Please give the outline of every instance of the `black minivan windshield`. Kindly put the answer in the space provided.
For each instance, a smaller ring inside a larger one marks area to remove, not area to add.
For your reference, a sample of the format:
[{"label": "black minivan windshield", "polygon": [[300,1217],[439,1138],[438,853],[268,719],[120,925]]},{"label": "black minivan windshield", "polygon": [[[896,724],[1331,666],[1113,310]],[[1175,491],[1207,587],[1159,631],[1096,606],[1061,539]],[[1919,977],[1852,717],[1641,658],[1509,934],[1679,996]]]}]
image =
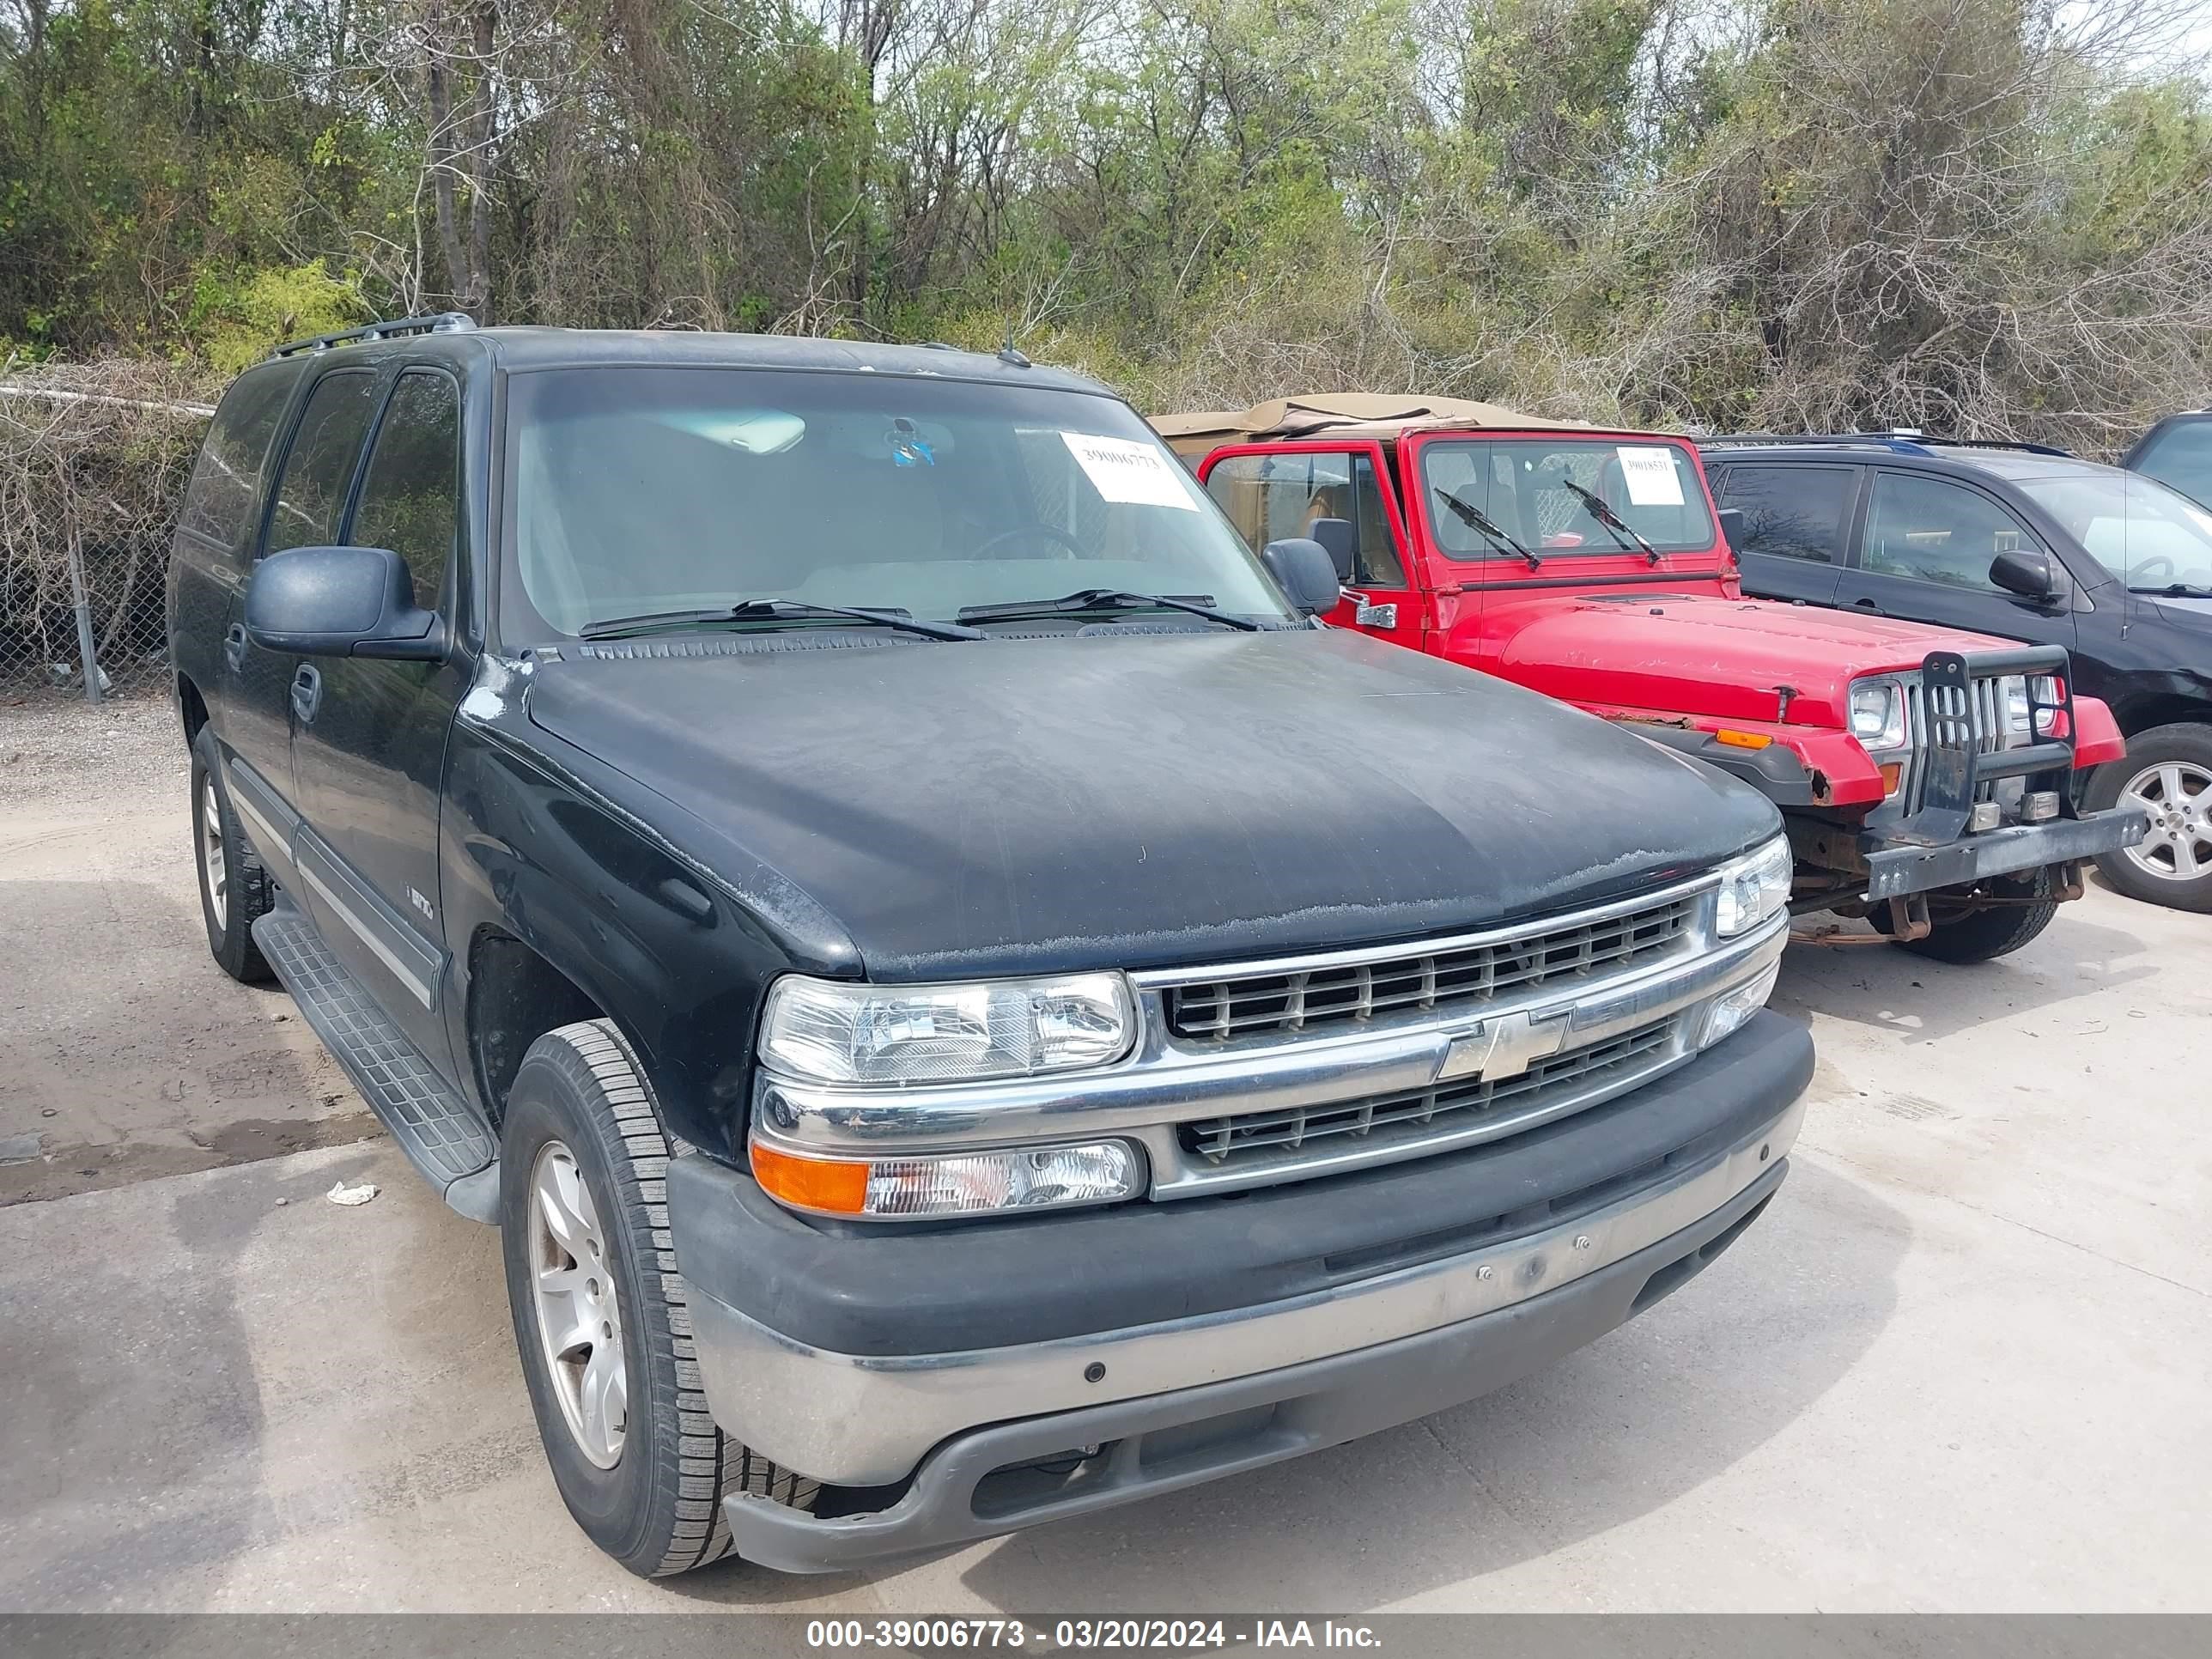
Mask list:
[{"label": "black minivan windshield", "polygon": [[1151,430],[1117,400],[1081,392],[908,375],[708,368],[594,367],[517,373],[507,399],[503,611],[508,634],[534,619],[552,633],[573,636],[623,618],[675,625],[833,623],[839,606],[951,623],[979,607],[1039,605],[1084,593],[1112,593],[1141,610],[1143,595],[1165,595],[1269,625],[1296,621],[1231,526]]}]

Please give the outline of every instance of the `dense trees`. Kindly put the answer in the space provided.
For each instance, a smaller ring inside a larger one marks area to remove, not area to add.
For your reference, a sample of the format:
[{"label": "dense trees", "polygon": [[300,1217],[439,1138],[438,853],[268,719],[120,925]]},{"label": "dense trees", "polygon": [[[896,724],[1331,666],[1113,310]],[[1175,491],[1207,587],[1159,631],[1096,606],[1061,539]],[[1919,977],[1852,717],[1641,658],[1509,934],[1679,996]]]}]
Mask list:
[{"label": "dense trees", "polygon": [[234,367],[273,338],[363,315],[459,305],[499,321],[816,330],[994,343],[1011,328],[1031,354],[1083,363],[1154,404],[1246,400],[1295,386],[1424,386],[1577,413],[1750,426],[1901,422],[2108,446],[2149,410],[2212,396],[2212,94],[2159,54],[2200,9],[2174,0],[0,0],[0,341],[20,356],[129,351]]}]

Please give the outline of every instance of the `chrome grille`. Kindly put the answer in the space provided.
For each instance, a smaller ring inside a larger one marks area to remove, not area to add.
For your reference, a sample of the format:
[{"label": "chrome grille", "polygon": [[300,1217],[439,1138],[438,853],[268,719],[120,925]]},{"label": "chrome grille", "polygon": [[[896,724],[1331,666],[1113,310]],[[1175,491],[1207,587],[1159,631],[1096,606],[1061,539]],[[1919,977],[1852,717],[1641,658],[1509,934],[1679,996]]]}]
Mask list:
[{"label": "chrome grille", "polygon": [[1177,1126],[1182,1150],[1218,1168],[1273,1148],[1296,1149],[1313,1140],[1340,1136],[1414,1139],[1435,1131],[1469,1127],[1484,1115],[1522,1112],[1632,1080],[1643,1062],[1671,1057],[1674,1015],[1574,1053],[1540,1059],[1519,1074],[1489,1081],[1479,1076],[1416,1090],[1323,1105],[1192,1120]]},{"label": "chrome grille", "polygon": [[1694,892],[1626,913],[1454,949],[1290,973],[1232,977],[1167,988],[1164,1002],[1170,1030],[1183,1038],[1222,1040],[1256,1033],[1306,1031],[1401,1010],[1421,1012],[1480,1004],[1516,988],[1540,987],[1554,980],[1634,966],[1668,951],[1690,928],[1700,896]]},{"label": "chrome grille", "polygon": [[[1920,677],[1908,674],[1903,678],[1910,747],[1899,797],[1905,816],[1919,811],[1923,805],[1929,769],[1925,761],[1931,747],[1953,744],[1970,747],[1979,755],[2027,744],[2032,737],[2008,730],[2008,688],[2016,687],[2026,696],[2025,676],[1982,676],[1970,681],[1971,702],[1966,706],[1928,708],[1925,689]],[[1977,803],[1997,798],[2003,780],[1978,779],[1973,795]],[[2016,797],[2022,787],[2014,779],[2009,793]]]}]

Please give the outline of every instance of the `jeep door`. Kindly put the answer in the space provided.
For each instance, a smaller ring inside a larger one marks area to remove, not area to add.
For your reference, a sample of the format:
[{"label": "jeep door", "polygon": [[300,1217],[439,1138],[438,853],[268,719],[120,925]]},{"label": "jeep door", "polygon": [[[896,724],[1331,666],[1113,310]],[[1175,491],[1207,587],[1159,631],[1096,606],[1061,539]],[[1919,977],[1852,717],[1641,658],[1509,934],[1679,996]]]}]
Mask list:
[{"label": "jeep door", "polygon": [[1856,525],[1864,468],[1850,465],[1765,464],[1752,460],[1711,462],[1707,468],[1717,506],[1743,512],[1745,529],[1735,550],[1744,591],[1757,597],[1821,605],[1833,605]]},{"label": "jeep door", "polygon": [[[1900,617],[2036,643],[2075,645],[2075,588],[2063,563],[2024,519],[1990,492],[1948,477],[1893,467],[1874,470],[1852,561],[1839,579],[1835,602],[1839,609]],[[2041,552],[2050,556],[2061,591],[2049,600],[2031,600],[2001,589],[1990,580],[1990,566],[1997,554],[2008,551]]]},{"label": "jeep door", "polygon": [[[467,672],[464,653],[453,648],[434,663],[325,656],[301,663],[302,692],[294,699],[292,768],[304,821],[295,853],[318,929],[339,960],[375,992],[384,1009],[434,1060],[450,1055],[440,994],[448,958],[441,923],[437,842],[445,744]],[[418,604],[437,611],[453,639],[463,561],[461,387],[442,368],[408,366],[390,382],[353,497],[331,542],[392,549],[409,568]]]}]

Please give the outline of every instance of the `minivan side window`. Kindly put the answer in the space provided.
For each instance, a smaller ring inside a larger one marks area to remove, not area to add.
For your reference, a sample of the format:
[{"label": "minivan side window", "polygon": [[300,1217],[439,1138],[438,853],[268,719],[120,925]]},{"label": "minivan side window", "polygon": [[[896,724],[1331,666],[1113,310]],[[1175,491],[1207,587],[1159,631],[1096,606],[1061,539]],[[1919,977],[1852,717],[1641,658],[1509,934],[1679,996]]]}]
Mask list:
[{"label": "minivan side window", "polygon": [[1999,592],[1990,578],[1990,565],[1999,552],[2034,549],[2038,544],[2016,519],[1980,493],[1940,478],[1882,471],[1876,475],[1863,543],[1862,566],[1868,572],[1932,582],[1955,588]]},{"label": "minivan side window", "polygon": [[409,370],[398,378],[376,434],[348,539],[352,545],[386,548],[397,553],[410,572],[416,605],[433,611],[440,607],[460,526],[459,387],[450,377],[434,370]]},{"label": "minivan side window", "polygon": [[315,386],[287,453],[264,544],[264,555],[301,546],[331,544],[335,540],[364,434],[374,410],[377,376],[367,369],[329,374]]},{"label": "minivan side window", "polygon": [[297,380],[297,372],[280,364],[242,374],[224,394],[214,415],[180,512],[180,528],[241,556],[253,526],[253,510],[260,500],[260,483],[272,440]]},{"label": "minivan side window", "polygon": [[1720,492],[1720,505],[1744,511],[1746,531],[1737,551],[1759,553],[1814,562],[1840,564],[1844,557],[1845,529],[1856,482],[1855,468],[1731,464],[1726,470]]},{"label": "minivan side window", "polygon": [[1206,488],[1255,550],[1279,539],[1306,537],[1314,519],[1326,517],[1349,520],[1355,530],[1353,580],[1358,586],[1404,587],[1405,575],[1371,457],[1351,452],[1228,456],[1209,472]]}]

